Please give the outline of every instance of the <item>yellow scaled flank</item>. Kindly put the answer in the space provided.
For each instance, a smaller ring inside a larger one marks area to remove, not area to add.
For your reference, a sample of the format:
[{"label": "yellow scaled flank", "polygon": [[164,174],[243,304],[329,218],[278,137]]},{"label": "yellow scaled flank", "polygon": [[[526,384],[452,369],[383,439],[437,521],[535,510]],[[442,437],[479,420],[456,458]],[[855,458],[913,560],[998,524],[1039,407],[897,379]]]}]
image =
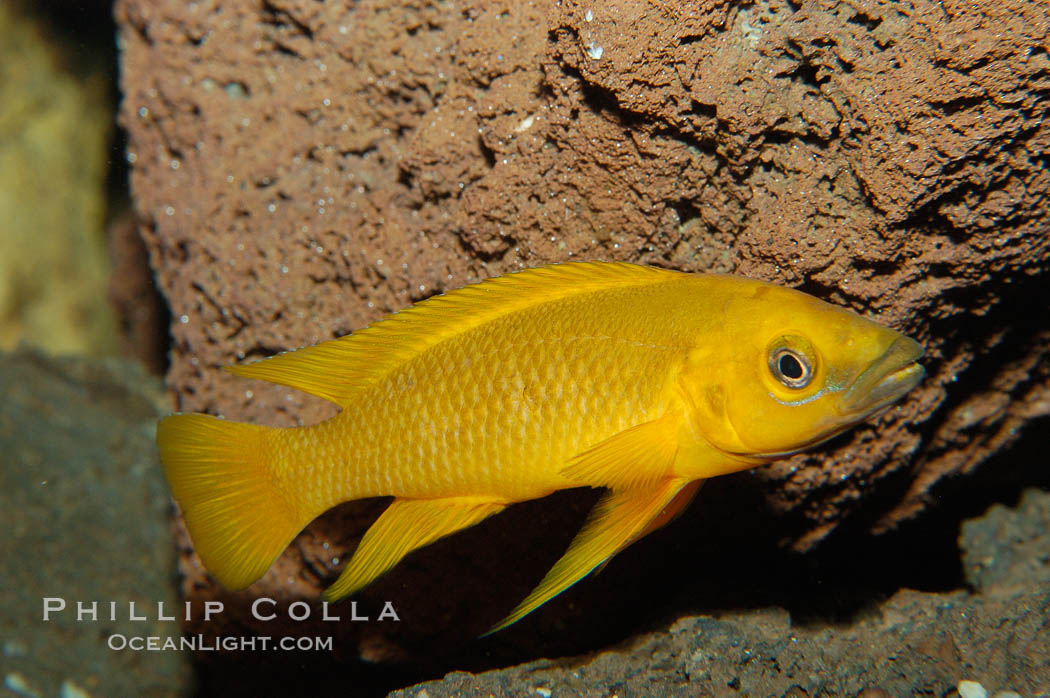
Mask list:
[{"label": "yellow scaled flank", "polygon": [[[886,384],[878,371],[919,346],[895,332],[800,293],[737,277],[693,275],[620,263],[579,263],[540,268],[496,278],[424,301],[349,336],[228,370],[238,375],[278,383],[328,399],[343,408],[334,418],[312,426],[284,430],[234,423],[200,415],[177,415],[160,421],[157,439],[167,476],[203,563],[225,587],[242,588],[259,578],[304,525],[337,503],[366,497],[394,496],[392,504],[370,529],[326,598],[337,599],[365,587],[412,551],[487,518],[511,504],[580,485],[609,489],[567,552],[529,596],[492,630],[509,625],[560,593],[641,536],[671,520],[688,504],[702,479],[743,469],[825,438],[864,418],[922,376],[918,366]],[[805,388],[785,387],[770,376],[770,346],[779,351],[814,351],[804,358],[813,380]],[[842,410],[838,394],[869,366],[866,382],[882,391],[866,402],[856,389],[849,398],[868,411],[854,414]]]}]

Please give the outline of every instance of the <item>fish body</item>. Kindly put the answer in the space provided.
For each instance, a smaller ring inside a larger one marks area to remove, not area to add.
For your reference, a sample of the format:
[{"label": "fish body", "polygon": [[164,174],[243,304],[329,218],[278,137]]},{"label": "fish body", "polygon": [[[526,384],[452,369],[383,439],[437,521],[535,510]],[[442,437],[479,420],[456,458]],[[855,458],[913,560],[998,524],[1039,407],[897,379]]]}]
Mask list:
[{"label": "fish body", "polygon": [[568,587],[635,540],[667,522],[688,504],[702,479],[747,468],[820,442],[884,408],[913,387],[922,376],[920,345],[894,331],[797,291],[734,276],[689,274],[620,263],[573,263],[518,272],[435,297],[346,337],[229,370],[239,375],[284,384],[331,400],[342,408],[335,417],[315,425],[285,430],[230,422],[203,415],[173,415],[158,424],[158,444],[168,479],[204,565],[228,588],[243,588],[258,579],[307,522],[340,502],[372,496],[396,497],[372,527],[326,598],[336,599],[361,589],[413,550],[501,511],[507,505],[577,486],[609,488],[572,545],[531,595],[494,629],[512,623]]}]

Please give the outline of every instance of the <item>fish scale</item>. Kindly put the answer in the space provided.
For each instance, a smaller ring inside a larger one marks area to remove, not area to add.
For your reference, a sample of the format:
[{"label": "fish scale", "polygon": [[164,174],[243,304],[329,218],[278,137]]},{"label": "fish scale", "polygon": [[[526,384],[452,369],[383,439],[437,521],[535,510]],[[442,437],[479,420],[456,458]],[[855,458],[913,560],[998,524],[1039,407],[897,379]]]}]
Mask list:
[{"label": "fish scale", "polygon": [[298,532],[314,517],[339,502],[381,495],[395,498],[368,530],[325,598],[333,601],[365,587],[415,549],[486,519],[510,504],[570,487],[589,486],[607,489],[570,547],[540,582],[493,630],[512,624],[601,565],[626,546],[673,519],[689,503],[703,479],[748,468],[815,444],[884,409],[922,379],[921,346],[903,335],[796,291],[738,277],[688,274],[618,263],[578,263],[535,269],[494,279],[427,300],[352,335],[229,370],[239,375],[279,383],[328,399],[342,408],[336,416],[317,425],[285,429],[229,422],[204,415],[174,415],[159,422],[157,440],[166,474],[200,558],[221,584],[241,589],[259,578]]},{"label": "fish scale", "polygon": [[[623,330],[614,326],[587,327],[589,332],[604,331],[601,339],[575,340],[573,335],[539,337],[536,327],[551,323],[545,313],[532,312],[515,319],[522,329],[511,331],[505,327],[481,337],[467,337],[437,347],[375,387],[330,421],[305,429],[315,446],[301,451],[308,457],[329,464],[344,476],[336,490],[317,494],[318,507],[343,501],[352,494],[361,497],[395,494],[411,497],[495,493],[510,500],[541,496],[569,483],[557,473],[564,461],[583,447],[622,430],[628,420],[660,407],[658,392],[666,376],[668,360],[681,360],[682,354],[620,342],[612,333]],[[523,391],[544,395],[544,385],[594,385],[593,375],[609,375],[601,393],[579,390],[575,400],[537,399],[529,420],[519,420]],[[450,478],[442,488],[430,485],[439,473]],[[640,355],[648,353],[664,354],[663,360],[643,360]],[[368,474],[383,471],[390,479],[390,485]],[[569,423],[579,425],[570,438],[563,430]],[[422,442],[427,458],[417,458],[415,449]],[[631,365],[645,367],[645,372],[623,370]],[[454,370],[469,359],[469,371]]]}]

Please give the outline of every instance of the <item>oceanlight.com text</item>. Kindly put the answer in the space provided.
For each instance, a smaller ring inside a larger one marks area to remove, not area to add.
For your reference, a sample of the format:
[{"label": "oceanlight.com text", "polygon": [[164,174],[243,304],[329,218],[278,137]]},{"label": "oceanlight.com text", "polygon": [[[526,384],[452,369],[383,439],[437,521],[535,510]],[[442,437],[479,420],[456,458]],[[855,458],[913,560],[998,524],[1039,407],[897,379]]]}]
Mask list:
[{"label": "oceanlight.com text", "polygon": [[109,636],[107,642],[109,649],[117,651],[236,651],[331,651],[333,647],[333,637],[289,636],[224,636],[186,635],[178,637],[172,637],[125,635],[117,633]]}]

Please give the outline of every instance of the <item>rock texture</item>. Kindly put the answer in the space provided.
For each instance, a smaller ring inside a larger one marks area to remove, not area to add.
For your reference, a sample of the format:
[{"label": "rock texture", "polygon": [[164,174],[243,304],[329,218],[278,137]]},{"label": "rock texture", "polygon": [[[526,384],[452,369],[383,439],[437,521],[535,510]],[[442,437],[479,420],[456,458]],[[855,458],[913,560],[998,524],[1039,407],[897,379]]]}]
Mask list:
[{"label": "rock texture", "polygon": [[[218,367],[338,336],[435,292],[523,266],[573,259],[621,259],[700,271],[732,271],[799,287],[897,326],[926,343],[928,379],[896,410],[820,449],[707,488],[698,500],[705,534],[750,532],[771,543],[806,550],[841,527],[886,532],[953,491],[950,476],[967,475],[1014,440],[1031,420],[1050,414],[1050,236],[1047,229],[1050,6],[1040,0],[978,0],[698,2],[510,3],[361,2],[119,0],[125,104],[134,199],[160,287],[172,305],[174,346],[168,380],[181,408],[282,425],[319,420],[333,409],[291,391],[229,377]],[[370,625],[357,653],[374,661],[416,653],[407,646],[458,631],[466,639],[503,614],[560,552],[590,500],[568,496],[513,511],[417,556],[363,597],[373,602],[396,593],[417,614],[409,638],[390,643]],[[347,506],[313,526],[254,591],[317,597],[378,508]],[[590,581],[542,613],[536,628],[557,629],[575,600],[617,591]],[[187,590],[200,597],[223,593],[213,588],[184,544]],[[437,580],[487,579],[492,589],[450,588],[438,598],[417,598]],[[721,549],[726,567],[745,553]],[[502,559],[516,572],[493,573]]]},{"label": "rock texture", "polygon": [[990,695],[1050,696],[1050,629],[1046,620],[1050,611],[1050,493],[1030,489],[1016,510],[997,505],[986,516],[966,522],[960,541],[974,593],[963,591],[935,594],[904,590],[869,611],[866,617],[845,627],[793,623],[788,613],[780,609],[730,613],[718,618],[706,616],[682,618],[666,632],[643,636],[605,653],[557,661],[545,660],[476,675],[458,671],[436,681],[391,693],[392,698],[438,698],[467,695],[625,696],[710,696],[743,695],[800,698],[807,696],[954,696],[962,694],[961,682],[976,682]]},{"label": "rock texture", "polygon": [[[0,577],[0,677],[13,696],[177,696],[188,692],[192,679],[187,652],[120,650],[121,638],[179,638],[181,629],[177,621],[157,621],[157,603],[164,603],[165,615],[179,614],[170,524],[171,505],[153,444],[154,422],[167,406],[159,380],[147,376],[139,365],[114,360],[52,359],[27,349],[0,355],[0,453],[4,454],[0,475],[0,557],[4,562]],[[44,620],[44,597],[65,600],[65,608]],[[96,620],[77,616],[77,603],[96,606]],[[136,603],[135,615],[148,620],[130,619],[129,602]],[[110,602],[115,603],[115,617],[110,620]]]}]

